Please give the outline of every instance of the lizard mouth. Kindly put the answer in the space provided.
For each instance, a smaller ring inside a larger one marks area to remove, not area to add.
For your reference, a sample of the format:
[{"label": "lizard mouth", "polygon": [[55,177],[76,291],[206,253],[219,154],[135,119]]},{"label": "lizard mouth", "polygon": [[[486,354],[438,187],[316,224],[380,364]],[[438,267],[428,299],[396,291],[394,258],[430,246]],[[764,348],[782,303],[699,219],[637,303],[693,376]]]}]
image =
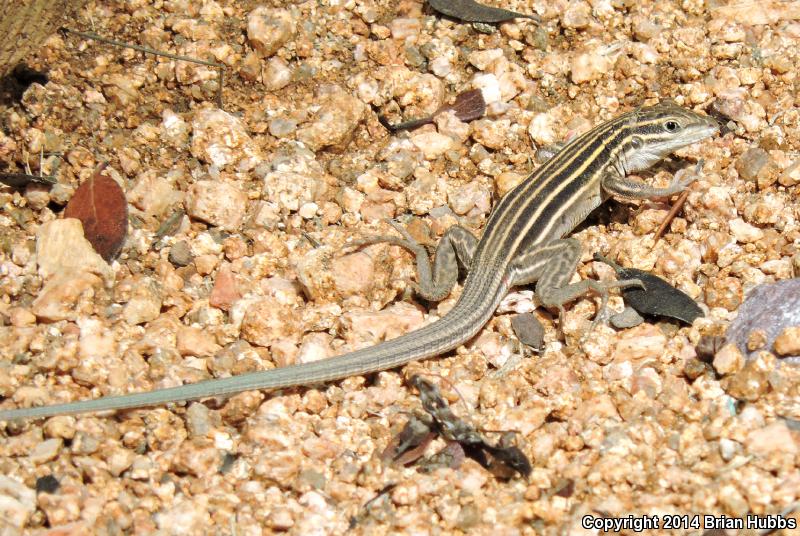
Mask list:
[{"label": "lizard mouth", "polygon": [[691,143],[702,140],[715,134],[720,131],[720,125],[716,120],[710,117],[704,116],[698,124],[693,126],[691,135],[690,137],[694,138]]},{"label": "lizard mouth", "polygon": [[673,150],[696,143],[712,136],[719,131],[719,124],[712,119],[687,127],[680,139],[676,140],[675,146]]}]

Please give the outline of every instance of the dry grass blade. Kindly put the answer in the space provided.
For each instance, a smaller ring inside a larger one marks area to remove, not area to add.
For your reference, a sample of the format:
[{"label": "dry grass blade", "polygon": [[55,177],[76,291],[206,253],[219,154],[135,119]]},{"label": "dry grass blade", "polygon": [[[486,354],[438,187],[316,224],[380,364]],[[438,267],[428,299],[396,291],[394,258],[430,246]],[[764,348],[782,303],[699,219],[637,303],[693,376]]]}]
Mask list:
[{"label": "dry grass blade", "polygon": [[173,54],[134,44],[107,38],[93,33],[74,30],[67,28],[61,28],[61,31],[79,36],[88,39],[118,47],[131,49],[146,53],[164,57],[180,61],[184,61],[217,68],[218,74],[217,105],[219,109],[223,110],[223,97],[222,93],[224,82],[224,65],[218,62],[203,60],[188,56]]}]

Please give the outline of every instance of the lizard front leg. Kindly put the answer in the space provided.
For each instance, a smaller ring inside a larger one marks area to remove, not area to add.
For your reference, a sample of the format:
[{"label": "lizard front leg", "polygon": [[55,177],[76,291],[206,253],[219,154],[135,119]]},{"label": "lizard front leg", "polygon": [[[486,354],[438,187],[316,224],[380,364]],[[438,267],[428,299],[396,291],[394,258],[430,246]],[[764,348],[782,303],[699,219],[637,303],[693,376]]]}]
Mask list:
[{"label": "lizard front leg", "polygon": [[512,285],[524,285],[536,282],[535,294],[544,307],[553,307],[558,309],[560,323],[563,327],[564,305],[591,291],[598,293],[602,299],[600,309],[593,322],[590,331],[594,328],[598,321],[605,316],[608,299],[608,291],[613,288],[621,288],[633,286],[644,286],[640,280],[633,279],[604,282],[584,280],[572,284],[568,283],[575,271],[582,252],[581,242],[571,238],[553,241],[532,247],[517,257],[510,265],[508,271],[509,279]]},{"label": "lizard front leg", "polygon": [[675,178],[668,187],[661,188],[657,188],[640,181],[630,179],[622,175],[614,166],[608,168],[601,180],[601,186],[605,193],[629,199],[644,199],[662,197],[667,197],[683,191],[693,182],[697,179],[697,174],[693,173],[687,174],[686,178],[680,180]]},{"label": "lizard front leg", "polygon": [[432,266],[425,246],[420,244],[398,223],[390,220],[389,223],[401,234],[402,238],[390,236],[376,236],[357,241],[349,245],[360,246],[385,242],[400,246],[414,253],[416,258],[417,272],[419,283],[410,282],[416,293],[430,301],[440,301],[448,295],[457,281],[460,266],[466,269],[470,267],[473,255],[477,245],[477,239],[470,231],[460,226],[452,226],[445,233],[436,247],[434,261]]}]

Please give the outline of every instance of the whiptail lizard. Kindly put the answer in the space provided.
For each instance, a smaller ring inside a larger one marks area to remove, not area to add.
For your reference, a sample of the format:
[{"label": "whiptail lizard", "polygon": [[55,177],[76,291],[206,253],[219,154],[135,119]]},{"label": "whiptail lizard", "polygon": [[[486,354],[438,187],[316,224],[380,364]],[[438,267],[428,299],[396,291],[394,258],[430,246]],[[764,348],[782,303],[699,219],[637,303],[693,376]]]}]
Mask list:
[{"label": "whiptail lizard", "polygon": [[430,301],[445,298],[457,280],[459,262],[469,270],[459,300],[444,317],[415,331],[368,348],[324,360],[146,392],[48,406],[0,411],[0,421],[150,406],[252,390],[309,385],[398,367],[408,362],[438,356],[466,342],[481,330],[511,287],[536,282],[536,295],[544,307],[555,307],[563,314],[563,305],[592,290],[603,295],[602,312],[609,289],[641,284],[637,279],[603,283],[587,280],[569,284],[581,256],[581,245],[574,239],[561,239],[611,195],[638,199],[669,196],[685,189],[693,178],[658,189],[624,177],[628,174],[646,169],[673,151],[713,135],[719,129],[715,120],[680,107],[668,100],[656,105],[637,109],[598,126],[568,142],[563,148],[499,201],[490,216],[480,241],[460,225],[449,228],[437,247],[432,267],[425,250],[401,229],[404,239],[381,237],[415,252],[420,282],[418,292]]}]

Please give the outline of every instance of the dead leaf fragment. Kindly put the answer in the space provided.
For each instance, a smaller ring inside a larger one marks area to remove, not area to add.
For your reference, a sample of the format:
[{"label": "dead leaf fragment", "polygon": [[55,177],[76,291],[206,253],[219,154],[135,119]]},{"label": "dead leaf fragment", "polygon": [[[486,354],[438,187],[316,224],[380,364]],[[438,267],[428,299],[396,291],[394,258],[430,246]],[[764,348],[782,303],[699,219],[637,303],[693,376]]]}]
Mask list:
[{"label": "dead leaf fragment", "polygon": [[637,287],[630,287],[622,289],[622,293],[625,303],[640,313],[673,318],[691,325],[696,318],[705,316],[702,310],[693,299],[664,280],[650,273],[631,268],[624,268],[596,253],[593,260],[603,262],[614,268],[619,279],[639,279],[644,285],[644,289]]},{"label": "dead leaf fragment", "polygon": [[527,18],[539,21],[539,16],[522,14],[507,10],[484,5],[472,0],[429,0],[429,3],[433,9],[442,14],[463,21],[470,22],[493,23],[498,23],[518,18]]},{"label": "dead leaf fragment", "polygon": [[0,174],[0,182],[9,186],[17,188],[21,188],[30,183],[53,185],[57,183],[56,177],[46,176],[40,176],[23,173],[8,173],[4,172]]},{"label": "dead leaf fragment", "polygon": [[114,259],[119,254],[127,234],[128,214],[127,202],[123,191],[119,185],[104,172],[105,164],[100,164],[94,174],[77,189],[67,205],[64,214],[64,218],[77,218],[82,222],[84,235],[98,253],[108,262]]},{"label": "dead leaf fragment", "polygon": [[432,114],[428,116],[403,122],[396,124],[389,123],[388,119],[383,116],[379,115],[378,120],[384,127],[393,132],[404,130],[411,130],[427,124],[433,123],[435,117],[439,114],[443,112],[452,110],[458,119],[464,122],[468,122],[479,118],[483,116],[487,107],[481,89],[473,89],[458,94],[452,104],[442,106]]},{"label": "dead leaf fragment", "polygon": [[440,111],[445,111],[451,108],[460,121],[467,122],[477,119],[483,116],[486,110],[486,106],[482,91],[479,88],[459,93],[452,105],[443,107]]}]

